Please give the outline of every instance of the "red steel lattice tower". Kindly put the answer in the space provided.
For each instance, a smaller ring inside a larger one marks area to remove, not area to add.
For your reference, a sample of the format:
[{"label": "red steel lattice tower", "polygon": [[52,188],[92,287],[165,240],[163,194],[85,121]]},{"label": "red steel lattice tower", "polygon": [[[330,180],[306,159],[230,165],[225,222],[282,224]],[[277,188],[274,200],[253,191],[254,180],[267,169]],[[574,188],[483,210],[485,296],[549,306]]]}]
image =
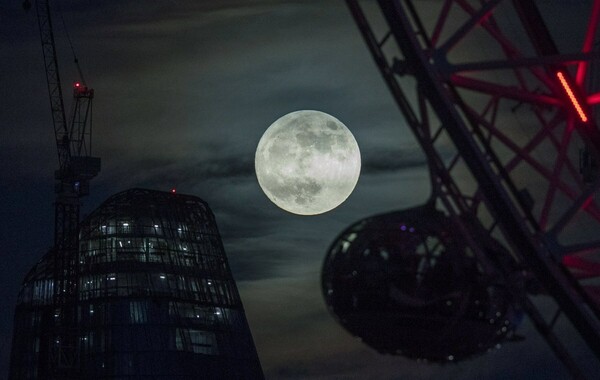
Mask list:
[{"label": "red steel lattice tower", "polygon": [[[483,1],[449,0],[438,2],[418,2],[394,0],[381,0],[372,3],[347,0],[348,6],[393,97],[428,158],[432,184],[432,202],[468,231],[467,219],[474,220],[510,249],[506,252],[519,270],[504,272],[513,294],[536,328],[575,377],[585,377],[582,365],[570,353],[555,322],[563,315],[600,361],[600,210],[598,169],[600,146],[596,107],[600,102],[600,84],[594,78],[598,53],[595,46],[600,10],[600,2],[594,0],[585,23],[579,22],[580,36],[575,40],[576,25],[569,25],[568,42],[560,50],[545,21],[550,11],[538,8],[533,1]],[[550,316],[540,310],[532,295],[539,291],[553,301],[556,312]],[[482,264],[494,260],[473,240],[471,245]],[[537,284],[535,293],[530,286],[520,292],[523,283]]]}]

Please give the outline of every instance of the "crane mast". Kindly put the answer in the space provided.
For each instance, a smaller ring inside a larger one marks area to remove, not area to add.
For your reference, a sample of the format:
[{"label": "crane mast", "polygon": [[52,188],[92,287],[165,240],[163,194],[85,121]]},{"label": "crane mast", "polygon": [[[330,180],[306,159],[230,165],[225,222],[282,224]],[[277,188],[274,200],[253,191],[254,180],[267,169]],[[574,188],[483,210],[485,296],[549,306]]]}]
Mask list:
[{"label": "crane mast", "polygon": [[[63,379],[78,378],[77,374],[80,366],[78,323],[78,268],[79,264],[78,249],[78,232],[81,198],[89,194],[89,182],[100,172],[100,158],[91,156],[91,117],[94,92],[82,81],[74,83],[72,111],[68,120],[65,109],[52,24],[50,4],[48,0],[37,0],[35,3],[42,48],[58,157],[59,166],[55,173],[55,195],[54,264],[53,313],[51,317],[52,327],[42,346],[49,351],[49,362],[44,364],[50,379]],[[31,6],[28,0],[22,4],[27,11]]]}]

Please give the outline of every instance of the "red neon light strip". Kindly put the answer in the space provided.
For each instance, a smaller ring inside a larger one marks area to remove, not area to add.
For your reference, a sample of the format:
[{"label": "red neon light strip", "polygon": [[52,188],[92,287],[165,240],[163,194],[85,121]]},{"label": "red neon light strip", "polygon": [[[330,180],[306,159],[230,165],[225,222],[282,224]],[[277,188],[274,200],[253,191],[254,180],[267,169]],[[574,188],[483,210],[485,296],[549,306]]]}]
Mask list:
[{"label": "red neon light strip", "polygon": [[557,72],[557,76],[560,82],[568,96],[570,100],[578,114],[582,122],[587,122],[588,118],[581,106],[574,93],[565,78],[563,72]]}]

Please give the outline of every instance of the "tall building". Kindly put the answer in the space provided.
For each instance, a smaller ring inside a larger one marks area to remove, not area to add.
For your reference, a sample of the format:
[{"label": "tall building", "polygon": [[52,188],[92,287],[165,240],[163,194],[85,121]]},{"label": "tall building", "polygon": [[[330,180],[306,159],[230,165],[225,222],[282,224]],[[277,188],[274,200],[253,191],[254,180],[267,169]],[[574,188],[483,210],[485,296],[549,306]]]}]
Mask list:
[{"label": "tall building", "polygon": [[[75,265],[76,291],[76,322],[73,328],[78,338],[76,364],[71,372],[73,378],[104,379],[260,379],[264,377],[236,285],[230,271],[213,213],[205,202],[197,197],[142,189],[133,189],[113,195],[81,223],[79,245],[79,265]],[[60,345],[53,320],[56,316],[53,304],[54,283],[53,252],[49,252],[27,275],[19,295],[16,311],[10,374],[10,379],[56,379],[56,364],[61,353],[52,347]]]}]

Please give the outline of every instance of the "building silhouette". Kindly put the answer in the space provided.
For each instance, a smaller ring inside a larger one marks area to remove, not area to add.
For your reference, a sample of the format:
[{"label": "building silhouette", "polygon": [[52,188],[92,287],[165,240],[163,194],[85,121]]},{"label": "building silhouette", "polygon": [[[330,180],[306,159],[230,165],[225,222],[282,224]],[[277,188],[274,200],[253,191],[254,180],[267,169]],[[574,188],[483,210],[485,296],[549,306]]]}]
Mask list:
[{"label": "building silhouette", "polygon": [[62,336],[54,322],[59,309],[53,307],[54,281],[54,252],[50,251],[26,276],[18,298],[9,379],[48,379],[63,378],[107,379],[260,379],[264,377],[236,285],[231,273],[213,214],[207,204],[197,197],[142,189],[131,189],[112,196],[80,223],[78,265],[73,265],[76,293],[71,309],[76,316],[74,326],[70,326],[76,354],[66,371],[56,372],[61,365],[61,351],[56,349]]}]

